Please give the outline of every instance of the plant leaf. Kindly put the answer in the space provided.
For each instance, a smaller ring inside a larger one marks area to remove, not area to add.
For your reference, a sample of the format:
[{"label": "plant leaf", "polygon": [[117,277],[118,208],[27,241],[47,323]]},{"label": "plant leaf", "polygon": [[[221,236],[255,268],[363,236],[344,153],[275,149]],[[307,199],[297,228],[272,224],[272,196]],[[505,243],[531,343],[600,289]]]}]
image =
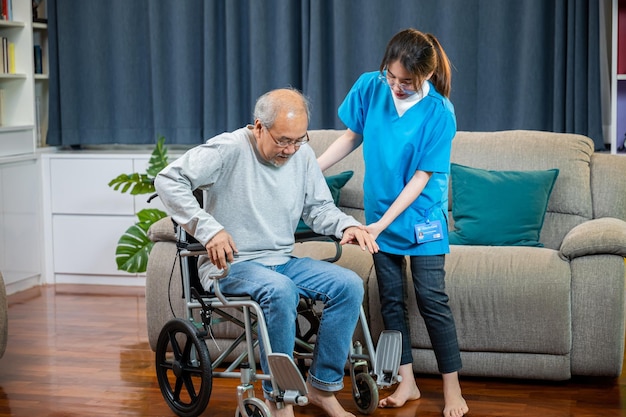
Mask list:
[{"label": "plant leaf", "polygon": [[[146,271],[149,254],[153,246],[153,242],[147,237],[147,231],[151,225],[167,215],[163,211],[156,209],[144,209],[137,213],[138,222],[126,230],[119,240],[116,250],[116,262],[119,270],[135,273]],[[134,173],[130,174],[121,174],[107,184],[115,190],[124,193],[128,192],[132,195],[147,194],[155,194],[153,179],[168,163],[167,150],[164,144],[166,139],[160,135],[153,151],[145,174]]]},{"label": "plant leaf", "polygon": [[154,244],[148,237],[147,232],[151,225],[167,215],[159,209],[144,209],[136,214],[140,221],[128,228],[120,238],[116,250],[116,261],[118,269],[132,273],[141,273],[146,272],[149,254]]},{"label": "plant leaf", "polygon": [[109,182],[108,185],[117,191],[125,193],[129,190],[131,195],[154,193],[155,191],[152,179],[145,174],[132,173],[134,174],[121,174],[117,177]]},{"label": "plant leaf", "polygon": [[159,209],[142,209],[136,214],[140,223],[148,223],[151,225],[162,218],[166,217],[168,215]]},{"label": "plant leaf", "polygon": [[163,136],[159,136],[157,142],[156,146],[152,153],[146,172],[153,180],[159,172],[168,165],[167,149],[164,145],[165,139]]}]

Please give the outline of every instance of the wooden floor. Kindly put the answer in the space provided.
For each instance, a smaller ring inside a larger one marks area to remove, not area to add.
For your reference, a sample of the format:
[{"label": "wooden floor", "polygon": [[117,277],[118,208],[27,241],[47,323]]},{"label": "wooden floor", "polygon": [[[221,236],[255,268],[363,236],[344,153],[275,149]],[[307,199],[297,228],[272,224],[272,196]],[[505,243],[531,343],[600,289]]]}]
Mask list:
[{"label": "wooden floor", "polygon": [[[152,352],[147,341],[145,302],[142,288],[131,288],[59,285],[32,289],[9,297],[9,339],[7,351],[0,361],[0,416],[47,416],[51,417],[94,416],[173,416],[161,395],[155,375]],[[469,416],[509,416],[526,417],[575,416],[581,417],[626,416],[626,374],[616,379],[576,379],[564,382],[550,382],[468,378],[461,378],[464,395],[471,410]],[[441,416],[442,403],[441,382],[439,377],[417,375],[423,398],[397,410],[379,409],[372,415],[382,417]],[[236,379],[213,379],[213,388],[209,404],[203,416],[233,417],[236,406]],[[338,397],[346,409],[357,413],[349,390],[350,382],[346,377],[346,387]],[[312,406],[296,408],[298,416],[321,416],[320,410]]]}]

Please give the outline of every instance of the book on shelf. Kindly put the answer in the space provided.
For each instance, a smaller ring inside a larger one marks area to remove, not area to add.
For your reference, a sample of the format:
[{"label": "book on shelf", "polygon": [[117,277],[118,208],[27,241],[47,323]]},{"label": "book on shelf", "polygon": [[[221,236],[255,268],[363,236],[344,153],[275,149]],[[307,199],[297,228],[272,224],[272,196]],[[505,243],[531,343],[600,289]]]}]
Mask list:
[{"label": "book on shelf", "polygon": [[5,107],[4,98],[4,89],[1,89],[0,87],[0,126],[3,126],[4,124],[4,105]]},{"label": "book on shelf", "polygon": [[13,20],[12,5],[12,0],[0,0],[0,7],[1,9],[0,16],[2,20]]},{"label": "book on shelf", "polygon": [[626,74],[626,5],[626,1],[620,0],[617,7],[617,74]]},{"label": "book on shelf", "polygon": [[2,43],[1,47],[2,51],[2,65],[1,72],[4,73],[8,73],[9,71],[8,58],[9,57],[8,50],[8,40],[6,37],[2,37],[0,40]]},{"label": "book on shelf", "polygon": [[15,44],[12,42],[8,42],[8,72],[11,74],[15,74],[16,72],[15,49]]},{"label": "book on shelf", "polygon": [[35,107],[36,115],[35,113],[36,130],[37,142],[38,146],[42,146],[42,147],[46,144],[42,142],[41,121],[41,96],[37,95],[35,98]]},{"label": "book on shelf", "polygon": [[34,45],[34,73],[37,74],[43,74],[42,61],[42,49],[40,45]]}]

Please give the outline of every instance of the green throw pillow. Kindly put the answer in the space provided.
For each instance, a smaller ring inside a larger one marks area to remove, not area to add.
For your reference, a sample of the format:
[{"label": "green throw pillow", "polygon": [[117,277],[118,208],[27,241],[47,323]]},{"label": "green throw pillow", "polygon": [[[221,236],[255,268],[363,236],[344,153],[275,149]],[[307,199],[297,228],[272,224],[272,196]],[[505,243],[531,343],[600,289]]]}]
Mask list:
[{"label": "green throw pillow", "polygon": [[518,246],[543,246],[539,239],[550,195],[559,172],[558,168],[544,171],[495,171],[479,169],[451,163],[452,205],[452,213],[455,229],[449,236],[450,244],[457,245]]},{"label": "green throw pillow", "polygon": [[[335,205],[339,205],[340,192],[342,187],[350,180],[353,175],[353,171],[345,171],[339,174],[325,177],[326,181],[331,193]],[[311,230],[304,222],[303,220],[300,220],[296,230],[296,234]]]}]

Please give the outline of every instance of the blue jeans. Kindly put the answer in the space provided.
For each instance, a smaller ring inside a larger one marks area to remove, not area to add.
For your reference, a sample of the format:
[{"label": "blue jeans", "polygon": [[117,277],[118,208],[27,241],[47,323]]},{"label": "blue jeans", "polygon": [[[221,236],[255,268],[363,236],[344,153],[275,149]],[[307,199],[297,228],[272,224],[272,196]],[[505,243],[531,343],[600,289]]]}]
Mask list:
[{"label": "blue jeans", "polygon": [[[454,319],[448,303],[449,298],[445,291],[445,255],[435,255],[431,256],[410,256],[412,279],[419,311],[424,320],[438,364],[438,368],[441,373],[450,373],[460,370],[462,366]],[[407,301],[407,286],[405,278],[405,256],[379,252],[374,255],[374,260],[381,302],[381,312],[386,329],[397,330],[402,333],[402,353],[401,364],[412,363],[411,344]]]},{"label": "blue jeans", "polygon": [[[316,339],[312,362],[309,370],[308,381],[313,387],[326,391],[337,391],[343,388],[344,369],[347,359],[354,331],[359,315],[364,292],[362,279],[352,271],[330,263],[309,258],[293,258],[286,263],[274,266],[266,266],[253,261],[245,261],[233,264],[227,277],[220,280],[220,287],[224,293],[236,295],[249,295],[257,302],[263,310],[268,329],[272,351],[292,356],[295,344],[297,308],[300,296],[323,302],[324,308]],[[266,356],[261,345],[261,365],[264,372],[268,372]],[[264,388],[271,392],[271,384],[264,382]]]}]

